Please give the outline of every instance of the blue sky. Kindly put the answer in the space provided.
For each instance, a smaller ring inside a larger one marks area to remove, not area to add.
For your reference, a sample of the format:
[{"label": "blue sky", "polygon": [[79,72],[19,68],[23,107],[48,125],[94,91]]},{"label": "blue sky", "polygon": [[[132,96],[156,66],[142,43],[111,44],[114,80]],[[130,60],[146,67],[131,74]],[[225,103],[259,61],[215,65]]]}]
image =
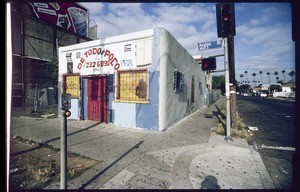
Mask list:
[{"label": "blue sky", "polygon": [[[84,2],[83,5],[89,9],[90,13],[90,19],[94,20],[98,26],[98,38],[104,38],[127,33],[158,27],[164,28],[169,31],[186,50],[192,55],[202,55],[205,57],[222,54],[224,53],[222,48],[203,51],[198,51],[197,43],[219,40],[217,33],[215,3],[112,3]],[[236,80],[241,81],[240,74],[245,76],[242,80],[246,80],[245,70],[247,72],[248,80],[254,86],[252,73],[256,73],[255,81],[260,81],[257,85],[261,83],[261,76],[258,71],[262,71],[262,84],[269,84],[267,72],[271,73],[270,77],[271,83],[275,83],[275,70],[279,73],[279,80],[283,80],[282,70],[285,70],[285,82],[291,79],[288,73],[295,70],[295,45],[292,39],[292,27],[291,4],[282,2],[276,3],[256,3],[235,3],[236,32],[235,41],[235,66]],[[223,57],[217,57],[217,69],[224,69],[224,62]],[[216,75],[221,75],[225,73],[213,73]]]}]

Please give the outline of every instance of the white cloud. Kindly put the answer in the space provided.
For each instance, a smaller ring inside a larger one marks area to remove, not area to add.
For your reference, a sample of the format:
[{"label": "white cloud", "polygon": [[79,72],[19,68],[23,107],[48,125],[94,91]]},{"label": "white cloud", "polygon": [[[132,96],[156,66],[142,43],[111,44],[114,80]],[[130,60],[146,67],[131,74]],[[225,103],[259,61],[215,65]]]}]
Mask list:
[{"label": "white cloud", "polygon": [[85,3],[79,3],[81,4],[87,8],[89,9],[90,17],[93,17],[98,15],[102,13],[104,8],[104,4],[103,3],[87,2]]},{"label": "white cloud", "polygon": [[[86,7],[90,9],[90,18],[95,20],[98,26],[98,37],[103,38],[132,32],[159,27],[164,28],[170,32],[184,48],[193,55],[197,55],[201,54],[208,56],[215,53],[220,54],[222,49],[200,52],[197,49],[197,43],[217,40],[215,4],[199,3],[152,3],[149,9],[150,4],[132,3],[83,3]],[[288,67],[287,71],[293,68],[294,44],[291,40],[291,23],[272,21],[274,17],[279,18],[287,12],[288,6],[283,7],[277,4],[265,5],[261,8],[256,4],[239,4],[235,6],[236,10],[236,28],[237,34],[235,37],[236,67],[236,71],[243,71],[248,70],[252,72],[263,70],[270,71],[283,68],[281,61],[291,61],[283,67]],[[242,16],[237,14],[243,13]]]}]

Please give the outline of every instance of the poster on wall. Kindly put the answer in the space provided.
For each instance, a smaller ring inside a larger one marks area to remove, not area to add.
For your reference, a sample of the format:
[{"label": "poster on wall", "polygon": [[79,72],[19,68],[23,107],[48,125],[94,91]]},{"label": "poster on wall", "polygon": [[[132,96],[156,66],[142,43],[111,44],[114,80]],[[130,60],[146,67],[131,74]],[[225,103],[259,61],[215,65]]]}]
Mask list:
[{"label": "poster on wall", "polygon": [[87,36],[88,32],[88,10],[79,4],[74,2],[48,2],[50,3],[44,2],[31,2],[29,3],[32,9],[33,15],[39,19],[40,19],[49,23],[65,29],[71,32],[78,34],[82,36]]}]

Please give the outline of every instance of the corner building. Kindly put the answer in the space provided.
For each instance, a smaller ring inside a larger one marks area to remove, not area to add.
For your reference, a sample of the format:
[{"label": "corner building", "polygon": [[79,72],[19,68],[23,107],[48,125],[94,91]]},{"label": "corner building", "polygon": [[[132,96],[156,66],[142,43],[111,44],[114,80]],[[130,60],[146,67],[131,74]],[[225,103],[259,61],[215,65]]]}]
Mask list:
[{"label": "corner building", "polygon": [[202,70],[199,64],[177,41],[168,31],[162,28],[155,28],[147,30],[91,41],[63,47],[59,47],[59,71],[58,84],[61,89],[59,89],[58,110],[61,114],[60,108],[61,104],[61,93],[71,93],[71,114],[70,119],[85,120],[92,120],[130,127],[158,131],[166,130],[184,118],[209,104],[209,97],[211,80],[211,76]]}]

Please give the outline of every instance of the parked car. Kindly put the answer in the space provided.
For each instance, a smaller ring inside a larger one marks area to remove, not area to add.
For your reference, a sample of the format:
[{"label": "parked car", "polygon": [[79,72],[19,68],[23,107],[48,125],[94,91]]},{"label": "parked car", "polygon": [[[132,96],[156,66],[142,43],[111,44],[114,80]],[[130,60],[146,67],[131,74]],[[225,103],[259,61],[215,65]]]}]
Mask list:
[{"label": "parked car", "polygon": [[259,97],[264,98],[268,97],[268,91],[266,91],[262,90],[261,92],[260,90]]}]

